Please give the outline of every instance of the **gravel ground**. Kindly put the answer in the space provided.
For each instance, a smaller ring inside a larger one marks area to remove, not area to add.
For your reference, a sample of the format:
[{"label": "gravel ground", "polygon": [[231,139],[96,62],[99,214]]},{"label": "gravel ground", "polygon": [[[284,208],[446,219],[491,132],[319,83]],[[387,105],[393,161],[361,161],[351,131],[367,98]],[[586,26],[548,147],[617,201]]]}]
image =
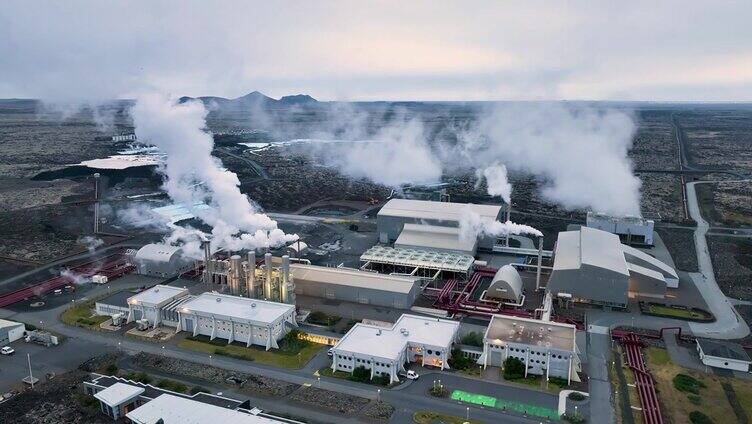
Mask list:
[{"label": "gravel ground", "polygon": [[675,263],[677,269],[689,272],[698,272],[698,265],[693,230],[660,228],[655,230],[660,236],[669,251]]},{"label": "gravel ground", "polygon": [[219,384],[227,384],[227,378],[234,377],[246,381],[242,386],[243,390],[265,395],[284,397],[295,391],[298,385],[271,378],[263,377],[256,375],[226,370],[219,368],[173,358],[166,360],[159,356],[144,353],[140,353],[133,358],[133,362],[140,366],[154,369],[171,374],[179,375],[196,378]]},{"label": "gravel ground", "polygon": [[744,300],[752,300],[752,242],[743,239],[719,236],[708,236],[707,239],[714,271],[719,285],[726,296]]},{"label": "gravel ground", "polygon": [[289,397],[292,400],[315,405],[334,410],[340,413],[347,415],[353,414],[359,411],[370,402],[368,399],[356,396],[339,393],[309,386],[307,387],[302,387]]},{"label": "gravel ground", "polygon": [[395,410],[391,405],[387,403],[382,401],[378,401],[371,404],[364,410],[363,415],[372,418],[380,420],[387,420],[391,417]]}]

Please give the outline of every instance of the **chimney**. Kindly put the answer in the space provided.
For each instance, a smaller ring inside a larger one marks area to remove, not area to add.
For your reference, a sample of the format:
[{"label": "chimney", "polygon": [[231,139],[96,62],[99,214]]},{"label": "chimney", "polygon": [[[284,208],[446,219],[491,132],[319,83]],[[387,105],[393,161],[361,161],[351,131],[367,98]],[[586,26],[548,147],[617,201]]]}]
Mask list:
[{"label": "chimney", "polygon": [[[506,222],[510,222],[511,220],[511,199],[510,201],[507,205],[506,212]],[[509,242],[510,234],[508,233],[506,237],[505,244],[506,247],[509,247]]]},{"label": "chimney", "polygon": [[230,281],[230,290],[231,294],[236,295],[240,294],[241,267],[241,257],[238,255],[233,255],[230,259],[230,272],[231,276]]},{"label": "chimney", "polygon": [[268,252],[265,255],[265,272],[266,276],[264,286],[264,296],[267,300],[271,298],[272,284],[272,254]]},{"label": "chimney", "polygon": [[212,260],[210,246],[210,241],[203,241],[204,257],[204,283],[209,284],[212,282]]},{"label": "chimney", "polygon": [[282,258],[282,268],[281,266],[282,281],[280,285],[280,301],[284,303],[288,303],[290,295],[288,290],[290,266],[290,259],[289,255],[283,255]]},{"label": "chimney", "polygon": [[542,259],[542,255],[543,237],[539,237],[538,250],[538,256],[536,274],[536,291],[540,290],[540,281],[541,273]]}]

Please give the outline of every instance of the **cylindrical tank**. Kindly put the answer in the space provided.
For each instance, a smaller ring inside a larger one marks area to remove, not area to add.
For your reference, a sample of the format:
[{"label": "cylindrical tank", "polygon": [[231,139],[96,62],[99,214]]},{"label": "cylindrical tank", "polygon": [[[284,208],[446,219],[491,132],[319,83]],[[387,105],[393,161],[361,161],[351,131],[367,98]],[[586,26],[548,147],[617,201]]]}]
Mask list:
[{"label": "cylindrical tank", "polygon": [[240,294],[241,270],[242,272],[241,263],[241,257],[238,255],[232,255],[230,258],[230,268],[228,273],[231,277],[228,282],[230,287],[229,287],[231,294],[236,295]]},{"label": "cylindrical tank", "polygon": [[266,274],[264,286],[264,296],[267,300],[271,298],[272,286],[272,254],[268,252],[264,256],[265,262],[265,274]]}]

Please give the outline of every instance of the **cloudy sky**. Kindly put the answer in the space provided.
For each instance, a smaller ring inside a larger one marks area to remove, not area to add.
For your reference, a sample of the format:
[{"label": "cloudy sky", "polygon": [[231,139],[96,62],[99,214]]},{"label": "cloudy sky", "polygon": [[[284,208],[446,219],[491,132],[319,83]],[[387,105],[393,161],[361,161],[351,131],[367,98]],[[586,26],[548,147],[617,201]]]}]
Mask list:
[{"label": "cloudy sky", "polygon": [[3,0],[0,10],[0,97],[33,97],[53,99],[98,99],[133,96],[141,92],[157,90],[176,95],[216,95],[234,98],[256,89],[274,97],[304,92],[325,100],[447,100],[560,99],[702,101],[752,101],[752,1],[738,1],[468,1],[343,1],[251,2],[148,1],[132,2]]}]

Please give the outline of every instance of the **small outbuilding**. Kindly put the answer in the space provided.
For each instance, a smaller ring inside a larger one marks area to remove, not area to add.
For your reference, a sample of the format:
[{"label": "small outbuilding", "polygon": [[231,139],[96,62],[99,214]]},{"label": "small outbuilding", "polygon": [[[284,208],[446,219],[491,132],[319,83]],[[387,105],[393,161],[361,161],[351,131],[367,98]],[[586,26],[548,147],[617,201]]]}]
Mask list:
[{"label": "small outbuilding", "polygon": [[26,330],[24,323],[17,322],[8,320],[0,319],[0,347],[17,340],[23,337]]},{"label": "small outbuilding", "polygon": [[697,338],[697,348],[701,361],[708,366],[745,372],[749,371],[752,361],[743,347],[739,344],[723,341],[704,339]]}]

